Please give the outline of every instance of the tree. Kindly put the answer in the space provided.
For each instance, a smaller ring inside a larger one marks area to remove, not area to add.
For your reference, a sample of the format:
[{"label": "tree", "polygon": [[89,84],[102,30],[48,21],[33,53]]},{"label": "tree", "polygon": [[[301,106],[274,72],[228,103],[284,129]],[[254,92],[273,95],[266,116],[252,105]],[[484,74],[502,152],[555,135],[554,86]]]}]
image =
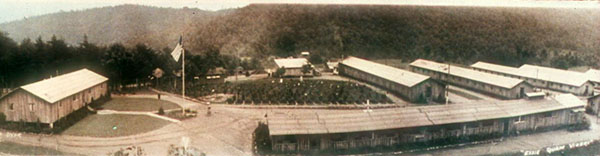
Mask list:
[{"label": "tree", "polygon": [[286,71],[287,70],[283,67],[280,68],[279,67],[273,75],[275,77],[283,77]]},{"label": "tree", "polygon": [[312,68],[312,65],[308,64],[306,64],[302,66],[302,70],[300,71],[304,74],[307,74],[311,72]]},{"label": "tree", "polygon": [[109,78],[113,87],[113,89],[119,85],[123,85],[130,81],[132,76],[135,71],[132,59],[132,54],[121,44],[118,43],[111,45],[107,52],[106,51],[102,59],[102,64],[106,70]]},{"label": "tree", "polygon": [[323,64],[324,62],[323,57],[322,59],[321,55],[314,53],[310,55],[309,58],[309,62],[313,64]]}]

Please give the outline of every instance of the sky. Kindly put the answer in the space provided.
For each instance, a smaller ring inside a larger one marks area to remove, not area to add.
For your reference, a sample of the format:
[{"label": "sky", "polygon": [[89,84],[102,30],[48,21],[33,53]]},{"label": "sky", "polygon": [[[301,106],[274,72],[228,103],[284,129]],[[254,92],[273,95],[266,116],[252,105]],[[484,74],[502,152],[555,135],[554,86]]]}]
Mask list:
[{"label": "sky", "polygon": [[363,4],[386,5],[420,5],[443,6],[489,6],[516,7],[543,7],[566,8],[600,8],[600,2],[596,1],[528,1],[506,0],[430,0],[426,1],[420,0],[324,0],[0,0],[0,23],[13,21],[35,16],[63,11],[69,11],[80,10],[108,6],[113,6],[125,4],[136,4],[161,7],[181,8],[186,7],[214,11],[231,8],[238,8],[246,6],[253,3],[281,3],[304,4]]}]

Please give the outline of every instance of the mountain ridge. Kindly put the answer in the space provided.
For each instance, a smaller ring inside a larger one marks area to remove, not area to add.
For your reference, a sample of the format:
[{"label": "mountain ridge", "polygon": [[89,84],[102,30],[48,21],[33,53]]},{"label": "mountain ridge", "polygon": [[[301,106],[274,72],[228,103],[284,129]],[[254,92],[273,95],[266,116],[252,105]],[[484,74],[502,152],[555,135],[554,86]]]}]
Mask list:
[{"label": "mountain ridge", "polygon": [[283,4],[252,4],[245,7],[212,12],[189,8],[177,9],[130,5],[90,9],[73,13],[62,13],[51,16],[43,16],[25,21],[20,21],[9,24],[0,24],[0,31],[6,31],[17,42],[27,37],[34,38],[40,35],[46,39],[54,34],[65,39],[69,44],[78,44],[86,33],[91,43],[108,44],[119,42],[131,46],[137,43],[144,43],[156,49],[174,46],[179,36],[183,35],[186,49],[195,53],[204,53],[214,51],[230,55],[266,57],[274,55],[283,57],[293,55],[300,51],[309,51],[325,57],[338,57],[342,55],[352,55],[377,58],[400,58],[406,60],[425,58],[436,60],[448,60],[467,63],[479,60],[516,65],[525,62],[544,64],[552,64],[552,58],[574,54],[582,60],[583,64],[592,64],[594,59],[599,59],[600,41],[600,22],[600,11],[591,9],[487,7],[399,6],[373,5],[305,5]]}]

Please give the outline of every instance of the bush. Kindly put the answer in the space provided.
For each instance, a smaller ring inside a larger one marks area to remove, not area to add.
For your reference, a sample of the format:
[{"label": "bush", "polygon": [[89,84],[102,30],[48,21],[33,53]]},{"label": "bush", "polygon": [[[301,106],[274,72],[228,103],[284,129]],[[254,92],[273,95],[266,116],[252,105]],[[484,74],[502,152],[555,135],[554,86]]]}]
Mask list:
[{"label": "bush", "polygon": [[588,130],[590,126],[591,125],[590,120],[585,117],[583,117],[582,120],[581,120],[574,124],[568,127],[568,131],[573,131]]},{"label": "bush", "polygon": [[6,115],[4,113],[0,113],[0,124],[4,124],[6,121]]},{"label": "bush", "polygon": [[163,107],[161,106],[158,111],[159,116],[160,115],[164,115],[165,113]]}]

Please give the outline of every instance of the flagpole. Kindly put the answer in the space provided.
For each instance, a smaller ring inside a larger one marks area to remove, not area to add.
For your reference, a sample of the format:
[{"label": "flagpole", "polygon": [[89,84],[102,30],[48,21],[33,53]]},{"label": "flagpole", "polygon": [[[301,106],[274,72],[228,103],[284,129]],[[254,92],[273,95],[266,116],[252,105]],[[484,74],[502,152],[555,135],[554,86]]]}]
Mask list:
[{"label": "flagpole", "polygon": [[183,45],[181,42],[182,48],[182,112],[185,117],[185,98],[184,100],[185,96],[185,48],[184,50]]}]

